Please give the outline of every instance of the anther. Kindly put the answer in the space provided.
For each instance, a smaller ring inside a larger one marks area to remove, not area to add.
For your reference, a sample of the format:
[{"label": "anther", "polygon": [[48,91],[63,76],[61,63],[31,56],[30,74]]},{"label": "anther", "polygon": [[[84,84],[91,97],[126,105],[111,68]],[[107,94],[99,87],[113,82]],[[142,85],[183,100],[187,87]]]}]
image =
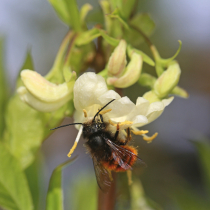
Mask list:
[{"label": "anther", "polygon": [[83,110],[85,119],[86,117],[87,119],[87,112],[84,108]]},{"label": "anther", "polygon": [[70,150],[67,156],[70,157],[71,157],[72,153],[73,153],[77,146],[77,142],[75,140],[74,144]]},{"label": "anther", "polygon": [[104,110],[98,113],[102,115],[106,113],[111,111],[113,109],[107,109],[109,110]]},{"label": "anther", "polygon": [[149,132],[148,130],[143,130],[137,131],[131,130],[133,134],[134,133],[136,135],[140,135],[145,134]]},{"label": "anther", "polygon": [[153,142],[151,141],[153,140],[157,137],[158,133],[157,132],[150,137],[146,135],[143,135],[143,139],[149,143]]}]

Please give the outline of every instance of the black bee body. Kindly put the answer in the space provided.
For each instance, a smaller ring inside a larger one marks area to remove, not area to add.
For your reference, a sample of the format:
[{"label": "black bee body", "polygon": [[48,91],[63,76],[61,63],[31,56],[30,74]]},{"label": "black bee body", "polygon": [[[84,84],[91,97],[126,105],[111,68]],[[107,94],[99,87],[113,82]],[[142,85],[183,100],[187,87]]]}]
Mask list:
[{"label": "black bee body", "polygon": [[98,161],[107,161],[109,160],[112,153],[112,151],[110,147],[107,143],[105,139],[109,139],[112,141],[114,141],[113,135],[108,131],[106,129],[108,125],[108,123],[97,121],[98,122],[84,123],[83,126],[83,138],[88,140],[87,141],[85,144],[89,153],[96,157]]}]

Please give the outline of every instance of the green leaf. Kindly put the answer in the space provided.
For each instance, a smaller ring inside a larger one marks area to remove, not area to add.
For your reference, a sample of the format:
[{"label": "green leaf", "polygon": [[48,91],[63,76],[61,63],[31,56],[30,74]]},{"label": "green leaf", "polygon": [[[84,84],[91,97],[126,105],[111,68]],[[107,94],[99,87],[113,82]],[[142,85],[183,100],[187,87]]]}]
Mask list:
[{"label": "green leaf", "polygon": [[208,199],[206,199],[194,190],[194,186],[193,188],[188,186],[186,183],[182,183],[182,185],[179,184],[178,186],[180,186],[173,194],[172,200],[173,199],[176,203],[176,204],[180,210],[209,210],[210,203],[209,203]]},{"label": "green leaf", "polygon": [[116,18],[125,28],[125,29],[129,30],[130,29],[128,25],[124,19],[120,16],[119,11],[117,8],[113,13],[109,15],[111,18]]},{"label": "green leaf", "polygon": [[22,170],[20,164],[10,153],[3,143],[0,143],[0,158],[1,162],[0,167],[0,206],[1,206],[6,209],[11,210],[32,210],[33,208],[32,201],[27,181],[25,175]]},{"label": "green leaf", "polygon": [[176,86],[171,92],[170,94],[173,94],[180,97],[184,98],[188,98],[189,96],[188,92],[182,88],[178,86]]},{"label": "green leaf", "polygon": [[82,27],[81,23],[80,16],[77,5],[76,0],[48,0],[51,4],[57,13],[61,20],[65,23],[70,26],[77,32],[81,31]]},{"label": "green leaf", "polygon": [[198,151],[201,164],[203,172],[204,180],[206,184],[206,186],[205,184],[210,196],[210,144],[209,140],[206,140],[206,139],[202,141],[193,141]]},{"label": "green leaf", "polygon": [[25,173],[28,183],[32,198],[34,207],[35,210],[38,210],[39,205],[40,187],[39,176],[40,162],[39,157],[36,156],[36,157],[33,163],[26,169],[25,168]]},{"label": "green leaf", "polygon": [[145,196],[142,184],[141,183],[139,180],[135,180],[133,184],[132,184],[130,188],[131,198],[131,210],[160,210],[160,209],[157,205],[155,208],[150,205]]},{"label": "green leaf", "polygon": [[5,112],[6,106],[8,99],[8,92],[7,81],[5,73],[5,71],[3,63],[4,58],[3,51],[3,39],[0,39],[0,138],[2,138],[5,127]]},{"label": "green leaf", "polygon": [[85,24],[85,20],[88,13],[88,12],[92,10],[94,8],[89,4],[87,3],[83,5],[80,11],[80,17],[82,24]]},{"label": "green leaf", "polygon": [[132,46],[136,47],[140,45],[143,41],[145,41],[142,35],[137,31],[140,30],[147,36],[150,36],[154,30],[155,26],[155,24],[151,17],[147,14],[145,13],[141,13],[143,14],[138,14],[130,21],[128,25],[129,25],[131,29],[128,31],[125,30],[125,31],[124,35],[126,39]]},{"label": "green leaf", "polygon": [[[91,176],[85,175],[84,174],[77,177],[76,182],[74,182],[73,191],[74,192],[72,196],[73,203],[72,208],[74,210],[92,210],[97,209],[97,199],[98,195],[97,192],[98,188],[96,180],[94,176],[89,177]],[[87,190],[84,189],[89,189]]]},{"label": "green leaf", "polygon": [[102,13],[101,10],[97,9],[99,10],[94,10],[90,11],[90,12],[86,18],[86,22],[88,23],[99,24],[103,25],[104,23],[104,18]]},{"label": "green leaf", "polygon": [[156,81],[156,78],[151,75],[146,73],[142,73],[139,79],[139,84],[143,86],[147,86],[151,88],[152,90]]},{"label": "green leaf", "polygon": [[89,43],[96,38],[102,35],[100,34],[99,29],[95,28],[92,29],[91,29],[85,32],[81,33],[77,39],[76,40],[76,44],[79,46],[84,45]]},{"label": "green leaf", "polygon": [[[33,70],[34,66],[33,64],[33,60],[31,56],[31,50],[29,49],[26,54],[24,63],[23,64],[21,68],[21,70],[28,69]],[[21,87],[19,86],[23,86],[23,83],[20,76],[20,71],[19,73],[16,84],[16,88]]]},{"label": "green leaf", "polygon": [[170,58],[166,59],[161,59],[160,61],[161,63],[164,67],[169,65],[170,63],[171,62],[176,58],[181,50],[182,44],[183,43],[179,40],[178,39],[179,45],[179,47],[175,54],[175,55]]},{"label": "green leaf", "polygon": [[[71,102],[67,103],[57,111],[52,113],[45,113],[39,112],[30,107],[26,104],[20,100],[19,95],[15,93],[9,101],[6,111],[6,117],[5,115],[6,125],[6,130],[4,138],[4,142],[10,150],[13,155],[18,158],[23,168],[25,168],[33,162],[35,153],[47,136],[51,133],[50,128],[56,127],[59,124],[66,114],[67,110],[68,116],[72,115],[73,111],[73,105]],[[33,69],[29,61],[30,57],[28,54],[24,67],[31,69]],[[20,78],[18,79],[18,84],[21,85]]]},{"label": "green leaf", "polygon": [[65,0],[47,0],[50,2],[54,9],[57,13],[61,20],[68,25],[70,25],[71,22],[69,13],[68,12],[66,5]]},{"label": "green leaf", "polygon": [[75,0],[64,0],[67,8],[70,19],[70,24],[72,28],[73,29],[77,32],[80,32],[82,30],[82,26],[80,18],[79,9],[78,11],[77,1]]},{"label": "green leaf", "polygon": [[5,138],[5,142],[9,148],[12,153],[19,159],[23,168],[27,167],[34,159],[34,153],[38,148],[43,140],[44,136],[44,129],[46,129],[44,122],[42,119],[42,113],[39,112],[33,109],[23,102],[20,99],[18,94],[15,94],[10,100],[7,108],[6,117],[7,134]]},{"label": "green leaf", "polygon": [[103,30],[99,30],[102,37],[111,45],[115,47],[116,46],[119,44],[120,40],[118,40],[106,34],[107,33]]},{"label": "green leaf", "polygon": [[143,57],[143,61],[148,64],[152,66],[155,66],[155,64],[153,60],[147,55],[143,52],[135,48],[132,48],[129,44],[127,48],[128,50],[128,54],[131,54],[132,52],[133,51],[137,53]]},{"label": "green leaf", "polygon": [[63,200],[62,183],[62,170],[63,168],[68,166],[71,163],[76,160],[77,157],[75,157],[71,159],[62,164],[61,164],[55,168],[52,174],[49,185],[47,196],[46,210],[63,210]]},{"label": "green leaf", "polygon": [[136,0],[110,0],[110,2],[112,6],[113,10],[117,8],[118,8],[120,13],[122,17],[126,20],[129,18],[131,13],[132,13]]}]

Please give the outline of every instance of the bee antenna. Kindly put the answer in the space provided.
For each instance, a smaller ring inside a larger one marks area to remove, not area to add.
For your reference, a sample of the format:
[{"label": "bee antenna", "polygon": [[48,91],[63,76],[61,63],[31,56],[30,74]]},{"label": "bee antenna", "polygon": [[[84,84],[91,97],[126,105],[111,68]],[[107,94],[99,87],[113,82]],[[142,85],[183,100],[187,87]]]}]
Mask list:
[{"label": "bee antenna", "polygon": [[116,99],[114,99],[109,102],[96,113],[93,119],[94,122],[96,117],[105,107],[106,107]]},{"label": "bee antenna", "polygon": [[82,126],[82,123],[71,123],[73,124],[68,124],[57,127],[51,129],[49,130],[54,130],[59,128],[68,126],[77,124],[81,124]]}]

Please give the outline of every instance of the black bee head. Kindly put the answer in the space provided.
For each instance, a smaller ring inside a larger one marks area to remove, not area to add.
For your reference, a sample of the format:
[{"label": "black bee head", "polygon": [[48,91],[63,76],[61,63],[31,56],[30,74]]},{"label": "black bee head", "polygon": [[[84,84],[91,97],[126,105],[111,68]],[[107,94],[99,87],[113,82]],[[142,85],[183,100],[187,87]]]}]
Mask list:
[{"label": "black bee head", "polygon": [[104,123],[103,123],[99,121],[93,121],[89,123],[84,123],[83,126],[83,136],[84,138],[88,138],[92,135],[97,133],[103,130],[105,127]]}]

